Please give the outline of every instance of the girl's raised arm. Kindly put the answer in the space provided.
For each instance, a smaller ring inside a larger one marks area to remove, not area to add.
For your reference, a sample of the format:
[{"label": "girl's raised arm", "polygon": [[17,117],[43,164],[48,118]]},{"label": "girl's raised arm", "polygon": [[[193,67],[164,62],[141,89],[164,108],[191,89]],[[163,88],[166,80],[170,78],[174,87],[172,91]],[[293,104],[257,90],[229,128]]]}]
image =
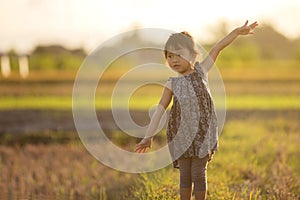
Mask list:
[{"label": "girl's raised arm", "polygon": [[135,152],[140,153],[144,153],[150,148],[151,148],[153,137],[155,134],[157,130],[157,128],[160,122],[161,118],[169,104],[170,104],[172,97],[172,91],[166,87],[165,87],[161,98],[159,103],[151,119],[151,121],[145,135],[144,139],[136,145]]},{"label": "girl's raised arm", "polygon": [[247,20],[244,25],[235,29],[226,36],[223,39],[216,43],[214,47],[210,50],[209,54],[204,60],[202,63],[202,66],[204,66],[204,71],[205,69],[206,73],[210,70],[217,58],[220,52],[226,47],[230,44],[240,35],[246,35],[255,33],[253,31],[258,25],[258,23],[257,22],[251,23],[253,24],[248,25],[248,20]]}]

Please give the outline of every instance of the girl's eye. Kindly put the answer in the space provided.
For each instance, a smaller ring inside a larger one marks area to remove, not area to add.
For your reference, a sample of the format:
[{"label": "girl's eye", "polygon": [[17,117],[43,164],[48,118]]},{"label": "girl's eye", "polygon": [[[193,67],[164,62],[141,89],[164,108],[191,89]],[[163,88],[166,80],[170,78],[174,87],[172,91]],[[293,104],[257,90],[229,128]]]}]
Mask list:
[{"label": "girl's eye", "polygon": [[177,57],[181,57],[181,55],[180,54],[174,55],[171,54],[171,55],[166,56],[169,58],[174,58],[176,56]]}]

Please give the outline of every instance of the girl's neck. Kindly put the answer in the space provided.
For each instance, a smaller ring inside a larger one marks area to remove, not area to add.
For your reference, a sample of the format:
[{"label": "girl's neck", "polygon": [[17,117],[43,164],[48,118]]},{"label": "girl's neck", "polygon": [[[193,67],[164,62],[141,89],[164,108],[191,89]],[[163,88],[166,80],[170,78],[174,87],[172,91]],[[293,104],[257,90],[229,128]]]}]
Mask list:
[{"label": "girl's neck", "polygon": [[191,74],[195,71],[194,70],[193,68],[189,68],[189,69],[182,73],[179,73],[179,75],[184,76],[190,74]]}]

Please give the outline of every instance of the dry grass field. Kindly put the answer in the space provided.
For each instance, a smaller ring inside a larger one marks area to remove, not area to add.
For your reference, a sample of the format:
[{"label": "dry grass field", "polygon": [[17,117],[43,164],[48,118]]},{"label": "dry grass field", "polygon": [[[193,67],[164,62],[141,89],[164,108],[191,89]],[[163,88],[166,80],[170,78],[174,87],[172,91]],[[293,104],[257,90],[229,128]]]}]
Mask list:
[{"label": "dry grass field", "polygon": [[[25,81],[14,75],[8,79],[0,79],[0,199],[117,199],[179,199],[179,176],[178,171],[170,166],[154,172],[143,174],[133,174],[120,172],[103,165],[88,153],[78,138],[72,116],[72,88],[75,75],[75,71],[61,71],[59,76],[54,72],[34,72]],[[299,199],[300,189],[300,152],[299,148],[300,138],[300,69],[296,63],[282,63],[274,65],[264,63],[255,67],[238,68],[225,66],[220,69],[225,84],[227,99],[227,115],[225,125],[220,138],[220,150],[209,165],[208,170],[208,199],[214,200],[223,199],[259,199],[263,200],[268,199]],[[132,150],[137,140],[119,132],[116,127],[109,111],[109,104],[101,102],[96,106],[101,114],[100,120],[110,139],[117,145],[128,150]],[[142,123],[149,122],[146,108],[157,101],[161,92],[161,88],[156,86],[150,86],[144,90],[139,90],[134,94],[136,98],[135,102],[144,102],[136,105],[131,114]],[[119,76],[114,77],[107,72],[105,84],[97,92],[98,97],[106,96],[109,101],[110,92],[113,87],[113,80]],[[155,139],[154,150],[165,144],[165,134],[163,130]]]}]

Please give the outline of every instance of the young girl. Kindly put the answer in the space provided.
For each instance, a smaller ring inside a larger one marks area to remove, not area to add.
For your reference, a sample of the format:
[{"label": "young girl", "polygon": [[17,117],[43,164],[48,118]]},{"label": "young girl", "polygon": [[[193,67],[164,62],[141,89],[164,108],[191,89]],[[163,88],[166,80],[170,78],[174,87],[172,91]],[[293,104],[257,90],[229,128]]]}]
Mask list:
[{"label": "young girl", "polygon": [[205,199],[207,187],[206,172],[207,164],[212,158],[214,151],[217,150],[218,137],[217,122],[213,101],[208,86],[207,74],[216,60],[221,50],[231,43],[240,35],[254,34],[253,29],[258,26],[257,21],[249,25],[247,20],[244,25],[235,29],[215,45],[210,51],[208,56],[200,63],[195,61],[196,57],[198,53],[192,37],[186,32],[172,34],[166,42],[164,51],[166,60],[171,69],[178,72],[178,77],[171,77],[166,84],[161,98],[156,110],[151,119],[149,127],[143,140],[136,145],[135,152],[144,153],[151,147],[155,133],[161,118],[173,97],[173,104],[169,114],[169,119],[167,129],[167,140],[174,167],[179,168],[180,174],[180,198],[183,200],[190,200],[192,192],[192,183],[194,183],[194,192],[196,200]]}]

